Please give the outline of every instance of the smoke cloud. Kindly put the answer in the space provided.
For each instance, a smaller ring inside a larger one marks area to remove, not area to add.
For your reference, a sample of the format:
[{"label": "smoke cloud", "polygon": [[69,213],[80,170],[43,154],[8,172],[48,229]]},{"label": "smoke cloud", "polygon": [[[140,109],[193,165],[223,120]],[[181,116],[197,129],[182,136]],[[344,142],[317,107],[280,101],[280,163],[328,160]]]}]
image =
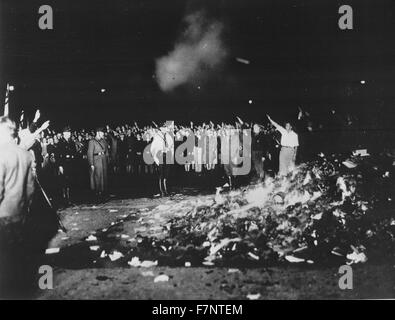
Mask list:
[{"label": "smoke cloud", "polygon": [[186,24],[186,29],[181,37],[176,43],[174,49],[166,56],[157,59],[156,64],[156,77],[159,87],[164,91],[170,91],[179,86],[185,84],[193,84],[207,77],[220,66],[224,59],[227,55],[227,51],[221,39],[224,27],[222,23],[217,21],[210,21],[202,10],[188,15],[183,19]]}]

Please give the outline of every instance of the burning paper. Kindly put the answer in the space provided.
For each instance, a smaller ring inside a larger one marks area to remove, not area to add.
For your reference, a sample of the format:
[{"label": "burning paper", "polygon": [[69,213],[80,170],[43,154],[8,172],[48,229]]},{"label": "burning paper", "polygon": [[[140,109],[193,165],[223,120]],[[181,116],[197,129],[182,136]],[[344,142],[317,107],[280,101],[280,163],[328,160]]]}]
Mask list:
[{"label": "burning paper", "polygon": [[158,276],[154,279],[154,283],[162,282],[166,282],[169,281],[169,276],[163,274],[163,275]]},{"label": "burning paper", "polygon": [[88,241],[96,241],[97,239],[98,238],[92,235],[91,235],[85,240]]},{"label": "burning paper", "polygon": [[248,294],[247,297],[249,300],[258,300],[261,296],[261,294],[259,293],[255,294]]},{"label": "burning paper", "polygon": [[153,267],[158,265],[158,261],[152,261],[146,260],[144,261],[139,265],[144,268],[148,268]]},{"label": "burning paper", "polygon": [[304,262],[305,260],[306,259],[302,259],[292,256],[289,255],[285,256],[285,258],[288,262],[295,263]]},{"label": "burning paper", "polygon": [[110,259],[111,261],[115,261],[121,258],[122,256],[123,258],[123,254],[121,252],[115,251],[113,253],[109,254]]},{"label": "burning paper", "polygon": [[133,257],[131,261],[128,262],[128,266],[129,265],[133,267],[138,267],[142,264],[141,263],[138,257]]},{"label": "burning paper", "polygon": [[52,254],[59,253],[60,249],[61,248],[48,248],[47,250],[46,248],[45,254]]}]

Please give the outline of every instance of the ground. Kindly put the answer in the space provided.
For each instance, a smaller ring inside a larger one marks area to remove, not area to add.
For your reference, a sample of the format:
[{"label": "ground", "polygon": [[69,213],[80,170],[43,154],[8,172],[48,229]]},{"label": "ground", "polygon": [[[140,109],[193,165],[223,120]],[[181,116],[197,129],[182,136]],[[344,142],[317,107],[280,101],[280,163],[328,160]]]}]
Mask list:
[{"label": "ground", "polygon": [[[202,267],[156,266],[147,268],[130,266],[124,263],[113,262],[107,258],[102,259],[98,256],[103,249],[122,248],[121,243],[135,239],[136,235],[142,232],[156,233],[157,222],[150,214],[150,210],[158,206],[165,206],[194,196],[178,195],[172,198],[163,198],[113,199],[99,206],[83,205],[70,207],[61,211],[67,232],[60,232],[50,244],[49,248],[60,248],[60,252],[46,255],[46,263],[54,267],[54,288],[50,290],[40,290],[37,294],[36,299],[220,299],[245,299],[252,294],[261,299],[343,299],[366,298],[395,298],[395,266],[391,264],[376,265],[368,263],[353,266],[353,290],[341,290],[338,284],[339,280],[338,267],[322,267],[293,264],[254,268],[221,268],[213,266]],[[97,230],[114,228],[111,236],[115,238],[105,243],[89,242],[86,237],[97,234]],[[170,278],[164,282],[154,282],[155,278],[162,273]],[[100,247],[96,252],[89,248],[96,245]]]}]

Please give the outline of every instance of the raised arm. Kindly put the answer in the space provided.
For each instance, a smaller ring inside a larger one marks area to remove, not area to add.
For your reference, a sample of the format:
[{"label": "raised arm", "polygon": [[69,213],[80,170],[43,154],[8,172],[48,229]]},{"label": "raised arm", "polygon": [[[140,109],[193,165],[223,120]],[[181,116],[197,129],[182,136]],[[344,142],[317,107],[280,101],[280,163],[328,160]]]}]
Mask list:
[{"label": "raised arm", "polygon": [[267,115],[267,117],[271,123],[276,129],[277,130],[282,133],[286,131],[285,128],[280,125],[271,119],[269,115]]}]

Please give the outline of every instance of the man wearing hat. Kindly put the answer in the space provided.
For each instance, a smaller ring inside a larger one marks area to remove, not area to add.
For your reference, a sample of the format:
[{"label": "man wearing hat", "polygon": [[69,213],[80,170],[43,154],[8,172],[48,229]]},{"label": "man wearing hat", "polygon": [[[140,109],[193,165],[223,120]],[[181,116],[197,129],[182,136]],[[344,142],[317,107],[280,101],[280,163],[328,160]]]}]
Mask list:
[{"label": "man wearing hat", "polygon": [[90,167],[90,183],[91,189],[99,199],[103,197],[107,191],[108,183],[108,163],[109,157],[108,144],[104,137],[104,129],[100,127],[96,129],[96,136],[89,141],[88,150],[87,156]]},{"label": "man wearing hat", "polygon": [[75,142],[71,138],[71,128],[67,125],[63,130],[62,138],[59,141],[57,151],[57,160],[59,165],[59,169],[60,183],[62,190],[62,197],[66,204],[70,204],[70,190],[73,184],[73,181],[75,169],[75,161],[77,157],[77,150]]}]

